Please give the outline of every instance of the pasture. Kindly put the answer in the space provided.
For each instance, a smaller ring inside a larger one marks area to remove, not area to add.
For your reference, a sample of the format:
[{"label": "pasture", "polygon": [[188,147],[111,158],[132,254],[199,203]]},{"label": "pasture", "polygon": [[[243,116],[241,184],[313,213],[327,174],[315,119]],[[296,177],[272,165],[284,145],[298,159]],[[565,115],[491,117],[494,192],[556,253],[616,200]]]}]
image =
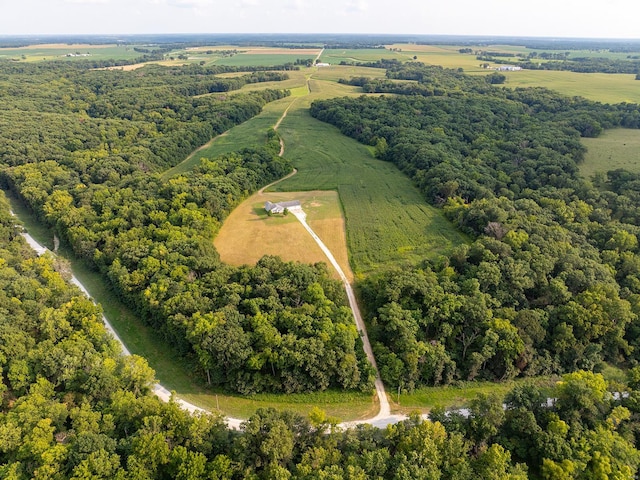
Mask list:
[{"label": "pasture", "polygon": [[640,81],[636,81],[634,75],[628,74],[580,73],[565,71],[523,70],[512,72],[502,72],[506,77],[506,85],[511,88],[542,86],[569,96],[581,96],[591,100],[607,103],[620,103],[625,102],[640,103]]},{"label": "pasture", "polygon": [[622,168],[636,173],[640,173],[640,130],[630,129],[614,129],[605,131],[597,138],[585,138],[581,139],[582,143],[589,149],[583,162],[579,165],[580,171],[584,177],[590,178],[597,172],[605,173],[608,171]]},{"label": "pasture", "polygon": [[337,65],[343,62],[349,63],[368,62],[374,62],[383,58],[388,59],[402,59],[397,52],[393,52],[385,48],[375,49],[339,49],[325,49],[320,58],[320,62],[327,63],[333,65]]}]

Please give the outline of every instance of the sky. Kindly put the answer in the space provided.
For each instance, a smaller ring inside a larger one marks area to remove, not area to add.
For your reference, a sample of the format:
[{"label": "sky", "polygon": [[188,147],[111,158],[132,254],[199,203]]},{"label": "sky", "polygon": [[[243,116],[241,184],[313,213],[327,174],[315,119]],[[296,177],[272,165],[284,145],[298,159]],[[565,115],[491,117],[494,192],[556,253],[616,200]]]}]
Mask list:
[{"label": "sky", "polygon": [[206,33],[344,33],[486,35],[557,37],[618,38],[640,39],[640,0],[349,0],[48,0],[0,0],[0,34],[12,35],[35,34],[93,34]]}]

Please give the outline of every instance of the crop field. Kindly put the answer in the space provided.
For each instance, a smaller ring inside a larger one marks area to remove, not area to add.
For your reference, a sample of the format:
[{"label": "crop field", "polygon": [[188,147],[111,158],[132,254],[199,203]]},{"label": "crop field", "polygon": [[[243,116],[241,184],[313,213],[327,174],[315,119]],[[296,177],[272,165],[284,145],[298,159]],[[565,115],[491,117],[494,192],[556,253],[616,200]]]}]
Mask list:
[{"label": "crop field", "polygon": [[355,62],[373,62],[383,58],[388,59],[402,59],[398,54],[387,49],[325,49],[320,58],[320,62],[332,64],[332,65],[339,64],[344,61],[348,63]]},{"label": "crop field", "polygon": [[597,172],[605,173],[610,170],[614,170],[620,168],[628,170],[633,172],[640,173],[640,130],[630,129],[614,129],[605,131],[597,138],[584,138],[580,140],[588,149],[584,162],[579,166],[581,172],[584,177],[589,178]]},{"label": "crop field", "polygon": [[[133,50],[134,46],[105,45],[69,44],[71,45],[59,44],[45,44],[14,48],[0,48],[0,59],[10,59],[24,61],[34,61],[64,59],[72,61],[89,60],[132,59],[140,57],[144,54]],[[77,56],[67,57],[68,54],[76,55],[79,54],[83,55],[88,54],[90,56]]]},{"label": "crop field", "polygon": [[591,100],[607,103],[619,103],[623,102],[640,103],[640,81],[636,81],[634,75],[628,74],[580,73],[565,71],[524,70],[512,72],[501,72],[507,77],[506,85],[513,88],[519,87],[542,86],[569,96],[581,96]]},{"label": "crop field", "polygon": [[[326,257],[313,239],[293,215],[282,216],[276,215],[269,217],[263,207],[266,200],[274,202],[289,200],[300,200],[307,217],[307,222],[329,248],[348,277],[350,271],[346,246],[344,223],[337,192],[333,191],[307,191],[305,192],[267,193],[253,195],[234,210],[225,221],[214,242],[223,262],[234,265],[255,264],[263,255],[276,255],[287,261],[298,261],[306,263],[328,262]],[[335,278],[339,279],[337,273],[329,266]]]}]

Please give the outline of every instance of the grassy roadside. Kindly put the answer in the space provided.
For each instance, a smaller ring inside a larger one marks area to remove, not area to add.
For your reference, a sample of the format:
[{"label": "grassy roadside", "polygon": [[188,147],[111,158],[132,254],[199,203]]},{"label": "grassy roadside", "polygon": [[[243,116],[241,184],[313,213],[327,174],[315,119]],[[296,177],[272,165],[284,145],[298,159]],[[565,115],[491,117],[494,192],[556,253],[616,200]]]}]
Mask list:
[{"label": "grassy roadside", "polygon": [[484,381],[470,382],[461,382],[457,385],[438,387],[425,387],[417,389],[411,393],[402,393],[398,396],[397,392],[388,392],[388,397],[391,404],[392,412],[407,414],[417,411],[427,413],[434,408],[439,407],[447,409],[456,409],[468,406],[470,401],[480,394],[496,394],[503,397],[518,384],[527,383],[532,383],[539,387],[550,391],[560,377],[535,377],[527,379],[518,379],[500,383]]}]

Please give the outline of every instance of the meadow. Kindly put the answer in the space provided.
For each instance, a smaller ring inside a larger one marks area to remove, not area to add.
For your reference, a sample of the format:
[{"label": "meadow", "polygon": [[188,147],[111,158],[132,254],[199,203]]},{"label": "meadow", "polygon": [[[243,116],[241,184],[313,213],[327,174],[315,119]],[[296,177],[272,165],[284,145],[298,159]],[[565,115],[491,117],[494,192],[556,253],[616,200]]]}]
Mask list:
[{"label": "meadow", "polygon": [[[307,222],[329,248],[345,273],[349,277],[350,271],[346,246],[344,222],[338,195],[336,191],[308,191],[304,192],[270,193],[256,193],[236,208],[226,219],[214,242],[216,248],[222,261],[233,265],[254,264],[264,255],[276,255],[287,261],[296,261],[308,263],[327,262],[327,258],[313,239],[293,215],[280,215],[268,216],[263,207],[266,201],[276,202],[290,200],[300,200],[307,217]],[[335,279],[339,279],[338,273],[329,267]]]},{"label": "meadow", "polygon": [[590,178],[597,172],[605,173],[608,171],[618,169],[625,169],[633,172],[640,173],[640,130],[628,129],[614,129],[604,131],[598,138],[584,138],[581,140],[588,150],[584,160],[579,166],[580,171],[585,178]]},{"label": "meadow", "polygon": [[397,52],[390,51],[389,49],[325,49],[320,58],[320,62],[324,63],[328,63],[332,65],[337,65],[343,62],[349,63],[368,62],[374,62],[380,60],[381,58],[390,59],[402,59]]}]

